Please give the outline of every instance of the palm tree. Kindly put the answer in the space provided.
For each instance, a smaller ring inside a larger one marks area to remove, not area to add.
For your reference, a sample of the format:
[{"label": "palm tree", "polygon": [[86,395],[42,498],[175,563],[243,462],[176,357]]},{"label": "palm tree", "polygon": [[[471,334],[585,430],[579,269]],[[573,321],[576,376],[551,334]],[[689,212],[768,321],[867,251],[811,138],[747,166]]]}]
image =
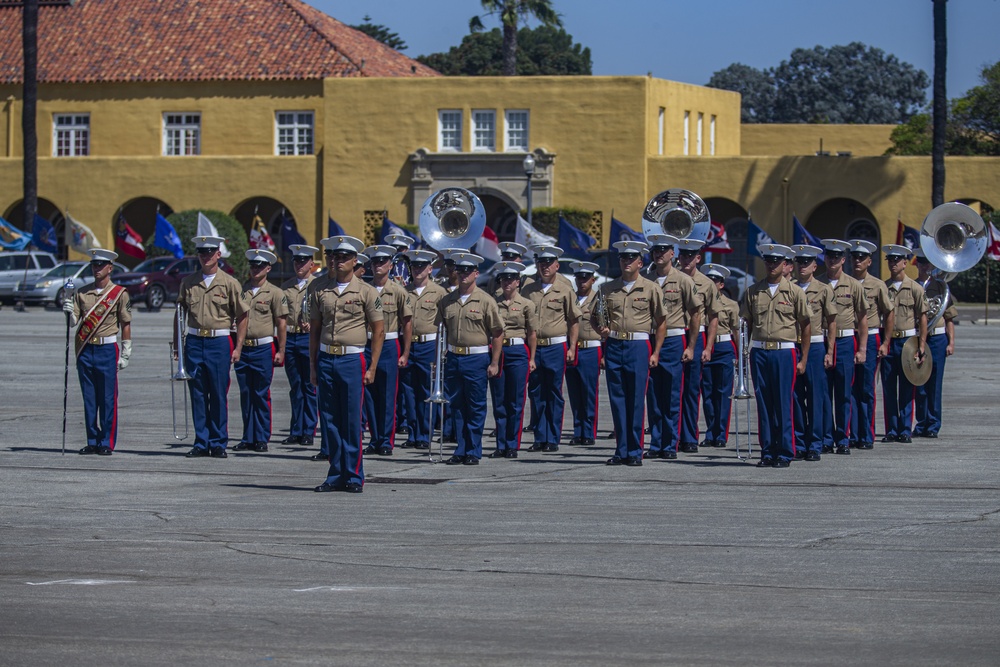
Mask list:
[{"label": "palm tree", "polygon": [[[532,16],[546,26],[555,27],[563,26],[559,16],[552,7],[552,0],[481,0],[481,4],[487,15],[499,15],[503,28],[503,58],[502,73],[506,76],[516,76],[517,34],[519,23],[525,23]],[[485,29],[480,16],[475,16],[470,21],[470,31],[477,32]]]},{"label": "palm tree", "polygon": [[23,7],[23,63],[24,67],[22,124],[23,142],[23,184],[24,196],[23,201],[24,211],[22,225],[26,230],[31,231],[37,207],[37,142],[36,119],[37,93],[37,31],[39,15],[39,0],[25,0]]},{"label": "palm tree", "polygon": [[946,0],[933,0],[934,61],[932,140],[932,208],[944,204],[945,172],[945,141],[947,117],[946,74],[947,46],[946,23]]}]

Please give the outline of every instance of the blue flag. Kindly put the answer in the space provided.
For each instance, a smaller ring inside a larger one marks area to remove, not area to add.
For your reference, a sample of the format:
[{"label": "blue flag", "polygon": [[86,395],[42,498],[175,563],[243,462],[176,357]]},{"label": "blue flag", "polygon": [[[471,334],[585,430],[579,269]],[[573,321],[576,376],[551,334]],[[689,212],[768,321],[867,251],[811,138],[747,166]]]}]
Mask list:
[{"label": "blue flag", "polygon": [[384,243],[387,236],[397,234],[409,236],[409,234],[403,229],[390,220],[385,212],[383,215],[383,220],[380,237],[380,243]]},{"label": "blue flag", "polygon": [[0,218],[0,248],[8,250],[24,250],[32,241],[32,236],[15,227],[4,219]]},{"label": "blue flag", "polygon": [[347,232],[328,214],[328,237],[339,236],[345,236]]},{"label": "blue flag", "polygon": [[759,257],[763,257],[759,250],[757,249],[760,244],[774,244],[775,242],[773,238],[765,232],[751,220],[748,219],[748,239],[747,254]]},{"label": "blue flag", "polygon": [[645,237],[643,233],[635,230],[613,217],[612,218],[610,228],[609,246],[613,246],[614,243],[621,241],[636,241],[645,242]]},{"label": "blue flag", "polygon": [[306,240],[298,232],[294,221],[282,213],[281,218],[281,247],[283,252],[289,252],[288,247],[293,244],[306,245]]},{"label": "blue flag", "polygon": [[54,227],[46,220],[35,213],[31,242],[41,250],[55,254],[58,252],[58,242],[56,233]]},{"label": "blue flag", "polygon": [[156,224],[154,238],[154,246],[164,249],[173,254],[175,258],[182,258],[184,254],[182,243],[175,229],[167,219],[157,212],[156,217]]},{"label": "blue flag", "polygon": [[[821,240],[811,233],[798,221],[797,217],[793,215],[793,244],[798,245],[798,244],[811,245],[822,249],[824,247]],[[818,263],[824,262],[824,255],[821,251],[817,258]]]},{"label": "blue flag", "polygon": [[565,218],[559,215],[559,231],[557,244],[564,252],[564,257],[587,260],[589,257],[587,250],[596,244],[596,239],[585,232],[569,223]]},{"label": "blue flag", "polygon": [[904,246],[912,251],[921,247],[920,240],[920,231],[914,228],[907,226],[899,220],[897,222],[897,231],[896,244]]}]

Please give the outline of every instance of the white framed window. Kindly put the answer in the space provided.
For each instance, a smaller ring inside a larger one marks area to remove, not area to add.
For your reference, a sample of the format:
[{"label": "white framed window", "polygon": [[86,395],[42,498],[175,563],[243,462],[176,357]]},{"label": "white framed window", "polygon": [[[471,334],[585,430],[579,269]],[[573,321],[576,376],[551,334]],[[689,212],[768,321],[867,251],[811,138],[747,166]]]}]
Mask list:
[{"label": "white framed window", "polygon": [[473,128],[473,150],[483,152],[493,152],[496,148],[496,133],[495,129],[496,113],[492,110],[472,110]]},{"label": "white framed window", "polygon": [[512,152],[529,152],[529,123],[530,115],[528,110],[505,110],[505,151]]},{"label": "white framed window", "polygon": [[665,107],[659,107],[658,120],[658,155],[664,155],[665,124]]},{"label": "white framed window", "polygon": [[438,145],[438,150],[442,152],[460,152],[462,148],[462,110],[439,110],[438,115],[438,132],[439,138]]},{"label": "white framed window", "polygon": [[53,119],[53,157],[76,157],[89,155],[89,114],[54,114]]},{"label": "white framed window", "polygon": [[716,155],[716,129],[717,115],[711,115],[710,120],[710,124],[709,145],[710,155]]},{"label": "white framed window", "polygon": [[683,155],[690,155],[690,111],[684,111],[683,136]]},{"label": "white framed window", "polygon": [[703,155],[703,136],[704,114],[700,112],[697,115],[696,138],[696,155]]},{"label": "white framed window", "polygon": [[200,155],[200,113],[165,113],[163,117],[164,121],[163,144],[163,155],[168,156],[181,156]]},{"label": "white framed window", "polygon": [[276,155],[312,155],[314,151],[314,112],[278,111],[276,115]]}]

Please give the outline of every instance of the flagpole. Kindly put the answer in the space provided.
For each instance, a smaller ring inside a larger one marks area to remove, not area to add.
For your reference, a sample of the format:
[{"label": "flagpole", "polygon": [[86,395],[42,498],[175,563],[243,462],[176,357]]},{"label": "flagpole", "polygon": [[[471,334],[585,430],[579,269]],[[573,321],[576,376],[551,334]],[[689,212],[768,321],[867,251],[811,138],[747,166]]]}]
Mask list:
[{"label": "flagpole", "polygon": [[984,326],[988,326],[989,322],[989,312],[988,307],[989,299],[990,277],[990,261],[987,257],[986,268],[986,281],[985,292],[984,315]]}]

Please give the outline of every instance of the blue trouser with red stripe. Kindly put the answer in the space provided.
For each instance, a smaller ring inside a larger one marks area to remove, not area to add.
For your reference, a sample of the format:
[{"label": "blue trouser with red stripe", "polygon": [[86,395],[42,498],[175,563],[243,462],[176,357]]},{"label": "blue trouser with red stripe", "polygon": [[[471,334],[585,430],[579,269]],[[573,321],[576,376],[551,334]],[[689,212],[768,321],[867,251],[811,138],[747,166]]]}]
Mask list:
[{"label": "blue trouser with red stripe", "polygon": [[328,454],[330,463],[326,483],[341,487],[349,483],[364,484],[361,419],[363,396],[363,377],[368,365],[363,354],[334,355],[320,352],[318,358],[318,386],[320,422],[324,448]]},{"label": "blue trouser with red stripe", "polygon": [[538,380],[538,393],[537,397],[538,419],[536,443],[559,444],[561,435],[565,404],[563,385],[566,368],[567,343],[559,343],[551,345],[536,347],[536,373]]},{"label": "blue trouser with red stripe", "polygon": [[649,370],[649,377],[646,395],[646,404],[650,429],[650,439],[649,450],[650,454],[667,451],[676,453],[680,426],[683,374],[681,357],[685,346],[686,337],[682,335],[666,337],[662,344],[657,366]]},{"label": "blue trouser with red stripe", "polygon": [[734,364],[736,341],[718,341],[714,347],[711,360],[702,367],[702,396],[706,425],[706,440],[726,443],[728,438],[733,386],[735,372]]},{"label": "blue trouser with red stripe", "polygon": [[118,347],[117,343],[99,344],[88,343],[81,351],[76,362],[79,380],[83,397],[87,446],[115,448],[117,437],[117,404],[118,390],[117,379]]},{"label": "blue trouser with red stripe", "polygon": [[702,361],[701,356],[705,346],[705,333],[701,332],[696,336],[694,353],[691,361],[683,365],[682,406],[680,418],[681,422],[680,443],[697,445],[699,438],[699,413],[701,398]]},{"label": "blue trouser with red stripe", "polygon": [[270,388],[273,377],[274,343],[259,346],[242,348],[240,359],[234,366],[239,387],[243,427],[242,442],[249,443],[268,442],[271,436],[272,414]]},{"label": "blue trouser with red stripe", "polygon": [[374,381],[370,388],[370,394],[372,398],[372,409],[370,413],[370,429],[372,433],[372,445],[378,449],[394,446],[396,426],[396,406],[398,391],[400,344],[398,339],[384,341],[377,366]]},{"label": "blue trouser with red stripe", "polygon": [[431,372],[431,364],[435,363],[437,341],[412,342],[408,365],[403,372],[403,378],[413,396],[415,417],[409,424],[409,441],[422,444],[428,444],[431,439],[432,424],[429,410],[433,407],[434,423],[438,421],[440,413],[438,405],[431,406],[426,401],[430,394],[432,377]]},{"label": "blue trouser with red stripe", "polygon": [[501,375],[490,379],[494,417],[496,424],[496,448],[501,451],[519,450],[522,430],[524,409],[527,391],[528,367],[528,347],[524,344],[504,346],[503,350]]},{"label": "blue trouser with red stripe", "polygon": [[911,436],[913,405],[915,398],[915,388],[906,377],[902,370],[901,356],[903,346],[908,338],[893,338],[890,343],[889,352],[881,368],[884,402],[885,433],[888,437]]},{"label": "blue trouser with red stripe", "polygon": [[771,460],[790,461],[794,455],[793,403],[797,358],[797,352],[793,349],[783,349],[769,350],[755,348],[751,350],[751,363],[758,414],[758,427],[763,460]]},{"label": "blue trouser with red stripe", "polygon": [[195,434],[194,447],[199,449],[226,448],[228,441],[228,392],[231,380],[230,372],[233,343],[231,336],[209,337],[187,335],[185,339],[185,368],[191,379],[187,382],[192,404],[192,417]]},{"label": "blue trouser with red stripe", "polygon": [[834,366],[827,371],[831,408],[828,412],[823,441],[823,446],[848,446],[852,433],[851,429],[852,415],[852,392],[855,373],[855,357],[857,344],[855,336],[847,336],[836,339]]},{"label": "blue trouser with red stripe", "polygon": [[943,374],[947,357],[946,350],[948,343],[947,334],[928,335],[927,344],[927,349],[932,358],[933,363],[930,377],[925,384],[916,388],[916,426],[913,432],[921,434],[937,434],[941,426]]},{"label": "blue trouser with red stripe", "polygon": [[600,364],[603,349],[599,346],[588,348],[577,348],[576,363],[566,367],[566,386],[574,422],[573,438],[596,440],[598,424],[598,407]]},{"label": "blue trouser with red stripe", "polygon": [[289,334],[286,339],[285,371],[290,387],[289,394],[291,409],[291,417],[289,429],[289,435],[293,437],[314,437],[318,419],[317,392],[316,387],[310,383],[309,333]]},{"label": "blue trouser with red stripe", "polygon": [[446,368],[445,385],[454,427],[457,444],[453,455],[462,457],[471,456],[477,459],[482,458],[482,440],[487,408],[487,376],[491,357],[490,353],[462,355],[448,353]]},{"label": "blue trouser with red stripe", "polygon": [[878,349],[880,345],[880,335],[876,332],[871,332],[866,343],[866,363],[856,365],[852,395],[852,403],[850,437],[852,443],[869,444],[874,443],[875,429],[874,420],[876,400],[875,387],[876,373],[880,362],[878,356]]},{"label": "blue trouser with red stripe", "polygon": [[795,436],[795,453],[803,455],[810,453],[821,454],[829,405],[829,390],[827,384],[827,374],[823,364],[827,345],[823,342],[811,343],[805,372],[795,384],[794,430]]},{"label": "blue trouser with red stripe", "polygon": [[641,458],[643,451],[644,402],[649,376],[649,361],[652,350],[651,342],[638,340],[626,341],[611,338],[605,344],[605,359],[606,381],[617,442],[615,455],[621,459]]}]

